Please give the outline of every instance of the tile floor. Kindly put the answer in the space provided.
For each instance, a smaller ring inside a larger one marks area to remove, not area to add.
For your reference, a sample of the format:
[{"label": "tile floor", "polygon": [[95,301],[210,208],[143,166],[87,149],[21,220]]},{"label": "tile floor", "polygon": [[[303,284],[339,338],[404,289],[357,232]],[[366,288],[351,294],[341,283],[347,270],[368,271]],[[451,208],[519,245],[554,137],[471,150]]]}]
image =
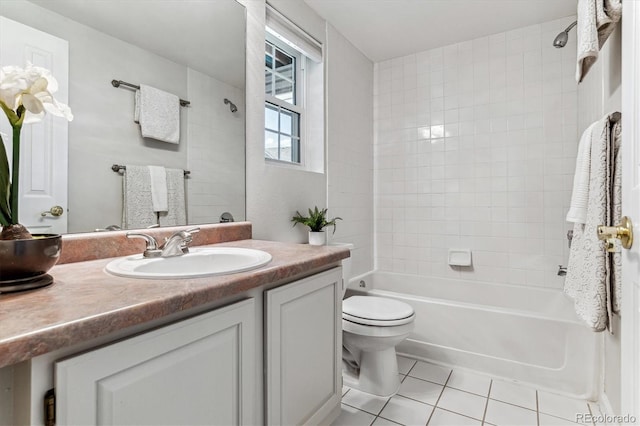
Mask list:
[{"label": "tile floor", "polygon": [[390,398],[374,396],[347,387],[343,387],[342,412],[332,425],[358,426],[403,425],[455,426],[478,425],[513,426],[557,426],[583,424],[594,425],[581,420],[577,415],[600,415],[597,404],[537,390],[529,386],[497,379],[465,370],[453,369],[398,356],[399,370],[402,384],[397,394]]}]

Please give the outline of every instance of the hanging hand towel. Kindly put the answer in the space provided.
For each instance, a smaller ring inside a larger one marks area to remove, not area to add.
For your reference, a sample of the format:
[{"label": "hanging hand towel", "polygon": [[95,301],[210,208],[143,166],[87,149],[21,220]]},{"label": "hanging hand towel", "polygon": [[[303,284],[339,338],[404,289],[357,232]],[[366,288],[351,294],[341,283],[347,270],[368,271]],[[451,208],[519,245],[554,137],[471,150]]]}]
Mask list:
[{"label": "hanging hand towel", "polygon": [[583,79],[597,58],[600,50],[609,36],[613,31],[617,23],[621,18],[622,8],[621,0],[578,0],[577,17],[577,57],[576,80],[579,84]]},{"label": "hanging hand towel", "polygon": [[146,85],[141,84],[139,94],[135,99],[140,101],[136,108],[142,136],[148,138],[152,138],[161,141],[178,144],[180,136],[180,100],[178,96],[163,91]]},{"label": "hanging hand towel", "polygon": [[[619,313],[621,307],[622,277],[622,248],[620,239],[616,239],[614,243],[616,246],[616,252],[610,254],[611,286],[611,292],[610,309],[612,313]],[[610,224],[618,224],[621,222],[622,214],[622,150],[618,148],[614,160],[615,164],[613,176],[612,201],[612,208]],[[621,143],[621,124],[618,120],[612,131],[612,136],[615,140],[615,146],[619,147]]]},{"label": "hanging hand towel", "polygon": [[580,140],[576,161],[572,195],[569,210],[566,217],[566,222],[580,223],[584,224],[586,222],[589,192],[591,149],[591,140],[593,130],[597,122],[590,125],[584,132]]},{"label": "hanging hand towel", "polygon": [[152,208],[154,212],[164,212],[168,211],[168,194],[165,168],[160,166],[148,166],[150,176],[150,180],[152,203]]},{"label": "hanging hand towel", "polygon": [[166,174],[168,198],[168,211],[159,213],[159,222],[161,226],[172,226],[187,225],[186,214],[185,189],[185,184],[184,171],[180,169],[166,169]]},{"label": "hanging hand towel", "polygon": [[140,91],[139,89],[135,91],[134,102],[134,122],[138,124],[139,124],[140,110]]},{"label": "hanging hand towel", "polygon": [[602,331],[611,326],[611,316],[614,311],[614,302],[619,292],[620,283],[619,274],[616,270],[615,259],[606,251],[605,242],[598,239],[597,232],[598,225],[603,224],[611,225],[615,211],[619,210],[620,194],[615,194],[616,183],[619,179],[620,167],[615,165],[620,143],[620,129],[616,114],[610,114],[595,124],[591,133],[591,145],[590,174],[586,223],[575,223],[564,290],[574,301],[576,312],[594,331]]},{"label": "hanging hand towel", "polygon": [[151,186],[149,169],[145,166],[127,165],[123,180],[123,213],[122,226],[126,229],[145,228],[157,224],[157,214],[152,210]]}]

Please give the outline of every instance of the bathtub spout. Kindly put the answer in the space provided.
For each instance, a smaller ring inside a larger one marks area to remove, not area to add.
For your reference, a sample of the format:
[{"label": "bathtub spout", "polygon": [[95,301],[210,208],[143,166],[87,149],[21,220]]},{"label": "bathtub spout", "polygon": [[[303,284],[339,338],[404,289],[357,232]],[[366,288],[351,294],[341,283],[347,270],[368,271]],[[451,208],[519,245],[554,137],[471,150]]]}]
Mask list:
[{"label": "bathtub spout", "polygon": [[567,272],[567,267],[565,267],[561,265],[559,265],[559,268],[557,274],[559,276],[566,276]]}]

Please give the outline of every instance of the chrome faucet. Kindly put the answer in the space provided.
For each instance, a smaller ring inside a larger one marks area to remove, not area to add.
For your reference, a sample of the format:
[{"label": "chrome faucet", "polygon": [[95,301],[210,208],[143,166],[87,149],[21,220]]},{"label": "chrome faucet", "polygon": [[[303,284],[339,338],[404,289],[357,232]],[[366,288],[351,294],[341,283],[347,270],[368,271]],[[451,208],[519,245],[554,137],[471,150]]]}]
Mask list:
[{"label": "chrome faucet", "polygon": [[154,237],[144,233],[138,232],[127,232],[126,237],[130,239],[135,238],[145,239],[146,244],[146,248],[144,252],[143,251],[143,256],[146,258],[160,257],[162,252],[159,248],[157,241]]},{"label": "chrome faucet", "polygon": [[144,233],[138,232],[128,232],[126,235],[127,238],[140,238],[145,240],[146,246],[143,256],[147,258],[160,257],[169,257],[180,256],[189,253],[188,245],[193,241],[193,234],[199,232],[200,228],[196,227],[179,231],[164,240],[166,241],[160,246],[154,237]]},{"label": "chrome faucet", "polygon": [[165,240],[165,243],[160,247],[161,253],[161,257],[169,257],[180,256],[189,253],[189,245],[193,239],[193,234],[199,232],[201,228],[197,227],[184,230],[178,231]]}]

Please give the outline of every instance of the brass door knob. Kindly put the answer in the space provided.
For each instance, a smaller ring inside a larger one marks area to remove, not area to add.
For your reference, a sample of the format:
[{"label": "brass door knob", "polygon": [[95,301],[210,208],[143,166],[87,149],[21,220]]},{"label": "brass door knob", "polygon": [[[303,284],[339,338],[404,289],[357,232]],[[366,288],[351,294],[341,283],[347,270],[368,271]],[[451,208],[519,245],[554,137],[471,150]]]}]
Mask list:
[{"label": "brass door knob", "polygon": [[56,205],[57,206],[50,207],[52,208],[48,211],[42,212],[41,215],[43,217],[47,216],[49,214],[52,216],[57,217],[61,216],[64,212],[64,208]]},{"label": "brass door knob", "polygon": [[612,227],[600,225],[597,229],[598,237],[600,240],[604,240],[608,242],[608,247],[610,250],[613,246],[612,239],[620,239],[623,248],[630,249],[633,243],[633,225],[630,219],[626,216],[623,216],[620,224]]}]

